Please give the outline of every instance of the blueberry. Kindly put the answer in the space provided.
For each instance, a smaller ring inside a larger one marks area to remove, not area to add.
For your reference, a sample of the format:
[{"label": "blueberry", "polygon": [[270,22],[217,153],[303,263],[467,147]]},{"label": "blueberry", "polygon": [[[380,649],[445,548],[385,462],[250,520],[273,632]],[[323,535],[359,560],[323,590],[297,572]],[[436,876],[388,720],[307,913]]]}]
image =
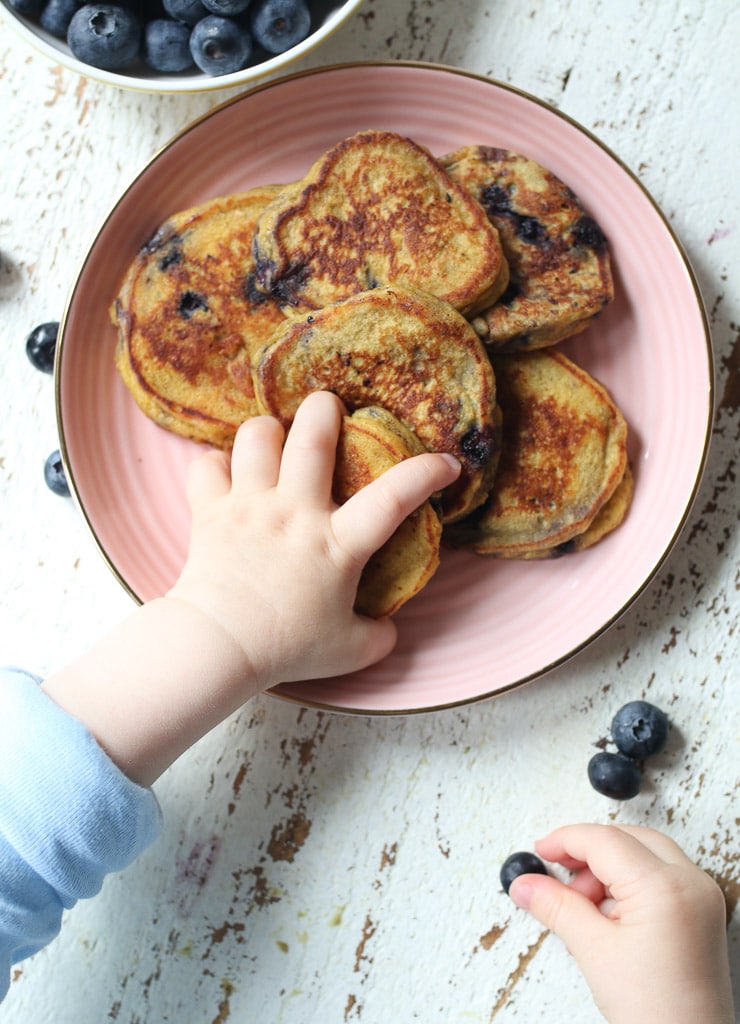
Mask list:
[{"label": "blueberry", "polygon": [[164,0],[164,8],[167,14],[191,27],[195,25],[198,21],[207,16],[208,12],[201,2],[201,0]]},{"label": "blueberry", "polygon": [[30,361],[35,368],[46,373],[52,373],[59,326],[59,322],[47,322],[39,325],[33,329],[26,339],[26,352]]},{"label": "blueberry", "polygon": [[170,73],[184,71],[193,66],[193,60],[189,45],[190,27],[184,23],[170,19],[155,19],[146,24],[144,31],[143,57],[148,66],[157,71]]},{"label": "blueberry", "polygon": [[529,216],[521,216],[518,221],[517,228],[517,234],[522,241],[529,244],[543,244],[547,239],[547,232],[544,226],[537,218]]},{"label": "blueberry", "polygon": [[500,879],[504,892],[508,894],[511,885],[515,878],[523,874],[549,874],[543,862],[535,854],[525,851],[519,851],[510,855],[504,862],[500,871]]},{"label": "blueberry", "polygon": [[208,311],[209,307],[206,299],[202,296],[192,291],[188,290],[181,295],[178,310],[179,313],[184,319],[189,320],[199,311]]},{"label": "blueberry", "polygon": [[51,491],[60,496],[69,496],[70,492],[60,452],[59,450],[55,450],[48,457],[44,465],[44,478],[47,485]]},{"label": "blueberry", "polygon": [[600,752],[592,757],[588,765],[588,778],[594,789],[601,794],[616,800],[622,800],[631,799],[640,792],[642,780],[642,774],[638,765],[631,759],[620,753]]},{"label": "blueberry", "polygon": [[203,6],[211,13],[222,16],[227,16],[237,15],[243,13],[249,5],[250,0],[202,0]]},{"label": "blueberry", "polygon": [[584,214],[573,226],[573,236],[576,243],[583,246],[591,248],[598,253],[604,250],[607,244],[606,239],[601,229],[594,219]]},{"label": "blueberry", "polygon": [[490,217],[492,216],[511,213],[511,202],[509,192],[502,186],[493,184],[485,186],[481,189],[480,200]]},{"label": "blueberry", "polygon": [[195,63],[204,73],[212,75],[223,75],[240,70],[247,65],[251,54],[252,42],[248,31],[234,21],[213,15],[208,15],[197,23],[192,30],[190,38],[190,48]]},{"label": "blueberry", "polygon": [[46,0],[8,0],[8,4],[12,10],[22,15],[34,17],[40,14],[45,4]]},{"label": "blueberry", "polygon": [[108,4],[87,4],[75,13],[70,23],[67,35],[67,42],[75,57],[87,64],[106,70],[114,70],[124,68],[132,64],[138,56],[141,34],[140,24],[134,13],[121,6]]},{"label": "blueberry", "polygon": [[56,38],[65,39],[70,22],[75,12],[81,5],[79,0],[49,0],[41,12],[40,23],[43,28]]},{"label": "blueberry", "polygon": [[311,18],[309,10],[304,0],[261,0],[253,10],[251,18],[251,29],[255,41],[270,53],[279,54],[299,43],[309,34]]},{"label": "blueberry", "polygon": [[614,717],[611,727],[611,735],[619,750],[626,756],[640,760],[659,753],[665,748],[668,734],[668,719],[664,712],[646,701],[632,701],[621,708]]},{"label": "blueberry", "polygon": [[481,430],[471,426],[461,438],[460,445],[461,453],[475,466],[485,466],[490,460],[493,452],[494,440],[492,432],[488,429]]},{"label": "blueberry", "polygon": [[164,9],[160,0],[117,0],[117,6],[120,6],[132,12],[143,22],[161,17],[165,14]]}]

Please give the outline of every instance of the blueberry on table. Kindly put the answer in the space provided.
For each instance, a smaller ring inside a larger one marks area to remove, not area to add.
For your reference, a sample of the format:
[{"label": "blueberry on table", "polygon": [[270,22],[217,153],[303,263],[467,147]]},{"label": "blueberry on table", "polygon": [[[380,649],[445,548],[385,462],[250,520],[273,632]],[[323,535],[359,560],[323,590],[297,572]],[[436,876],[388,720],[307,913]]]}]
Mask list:
[{"label": "blueberry on table", "polygon": [[504,862],[500,871],[500,879],[504,892],[508,894],[511,885],[515,878],[523,874],[549,874],[542,860],[533,853],[526,851],[519,851],[510,855]]},{"label": "blueberry on table", "polygon": [[144,30],[143,56],[147,65],[156,71],[170,73],[185,71],[193,66],[193,60],[189,45],[190,29],[185,23],[170,19],[156,19],[147,23]]},{"label": "blueberry on table", "polygon": [[55,450],[47,457],[44,467],[44,478],[47,485],[51,491],[60,496],[69,496],[70,492],[60,452],[59,450]]},{"label": "blueberry on table", "polygon": [[251,11],[251,27],[254,40],[270,53],[279,54],[299,43],[309,34],[311,19],[310,12],[304,0],[260,0]]},{"label": "blueberry on table", "polygon": [[211,13],[223,16],[230,16],[243,13],[249,5],[250,0],[202,0],[203,6]]},{"label": "blueberry on table", "polygon": [[141,38],[140,22],[132,11],[122,6],[107,4],[87,4],[74,14],[68,28],[67,41],[74,56],[84,63],[105,70],[116,70],[125,68],[134,63],[138,56]]},{"label": "blueberry on table", "polygon": [[46,373],[52,373],[59,327],[59,322],[47,322],[39,325],[33,329],[26,339],[26,352],[30,361],[35,368]]},{"label": "blueberry on table", "polygon": [[230,19],[212,15],[208,15],[197,23],[192,30],[190,37],[190,47],[194,62],[200,70],[209,75],[223,75],[240,70],[246,66],[251,55],[252,41],[249,32],[243,27]]},{"label": "blueberry on table", "polygon": [[589,780],[594,789],[601,794],[616,800],[625,800],[633,798],[640,792],[642,781],[642,773],[635,761],[620,753],[600,752],[593,756],[589,762],[587,771]]},{"label": "blueberry on table", "polygon": [[665,748],[668,734],[668,719],[664,712],[655,706],[645,701],[632,701],[622,707],[615,715],[611,727],[611,735],[619,750],[626,756],[640,760],[659,753]]},{"label": "blueberry on table", "polygon": [[43,28],[56,38],[65,39],[73,15],[80,6],[79,0],[48,0],[41,12],[40,23]]},{"label": "blueberry on table", "polygon": [[164,11],[171,17],[192,27],[209,13],[203,5],[200,0],[163,0]]}]

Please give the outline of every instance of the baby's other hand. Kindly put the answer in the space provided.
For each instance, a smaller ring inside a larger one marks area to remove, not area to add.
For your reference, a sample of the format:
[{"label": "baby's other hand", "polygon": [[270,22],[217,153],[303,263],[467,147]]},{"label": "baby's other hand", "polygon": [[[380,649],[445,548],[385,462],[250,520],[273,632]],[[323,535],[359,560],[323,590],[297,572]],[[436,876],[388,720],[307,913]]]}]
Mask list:
[{"label": "baby's other hand", "polygon": [[562,938],[581,969],[600,1010],[611,1024],[654,1024],[659,1021],[674,1024],[734,1024],[726,935],[726,907],[720,888],[668,837],[649,828],[584,824],[559,828],[535,844],[540,856],[576,872],[570,886],[546,875],[520,875],[509,888],[513,901]]}]

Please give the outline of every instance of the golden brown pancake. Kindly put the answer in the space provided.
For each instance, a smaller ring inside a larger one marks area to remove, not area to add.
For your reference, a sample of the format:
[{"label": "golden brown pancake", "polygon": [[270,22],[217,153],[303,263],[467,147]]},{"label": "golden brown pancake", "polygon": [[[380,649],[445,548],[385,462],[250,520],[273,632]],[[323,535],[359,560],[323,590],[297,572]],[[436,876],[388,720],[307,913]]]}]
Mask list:
[{"label": "golden brown pancake", "polygon": [[258,412],[252,389],[251,365],[253,354],[260,349],[284,317],[278,306],[253,288],[252,238],[258,216],[280,189],[276,187],[259,187],[243,193],[217,198],[170,217],[133,261],[110,313],[119,330],[115,358],[122,379],[144,413],[166,429],[186,437],[224,447],[230,446],[239,423]]},{"label": "golden brown pancake", "polygon": [[550,554],[556,557],[563,554],[585,550],[591,547],[609,533],[616,529],[623,521],[630,507],[634,492],[634,476],[628,463],[623,477],[612,495],[600,509],[587,529],[581,534],[553,550]]},{"label": "golden brown pancake", "polygon": [[[430,501],[426,501],[404,521],[391,537],[367,562],[361,578],[355,604],[356,611],[374,618],[391,615],[426,585],[438,567],[442,528],[439,516]],[[337,459],[334,477],[334,499],[339,505],[390,468],[405,459],[425,451],[424,446],[405,426],[387,411],[377,407],[367,407],[344,417],[337,450]]]},{"label": "golden brown pancake", "polygon": [[258,286],[279,301],[303,311],[321,308],[381,284],[410,284],[443,298],[468,316],[492,304],[505,288],[509,275],[496,231],[479,204],[466,190],[452,180],[428,151],[409,139],[388,131],[369,130],[356,133],[323,153],[301,181],[289,187],[261,216],[255,238]]},{"label": "golden brown pancake", "polygon": [[627,474],[627,429],[623,416],[604,387],[555,348],[494,358],[497,392],[503,415],[502,453],[490,496],[483,506],[466,519],[445,529],[445,542],[484,555],[511,558],[538,558],[580,549],[594,543],[622,521],[631,500],[631,473],[608,512],[607,507]]},{"label": "golden brown pancake", "polygon": [[578,197],[550,171],[525,156],[507,150],[469,145],[441,159],[451,176],[482,204],[499,233],[511,276],[507,288],[495,304],[474,319],[474,326],[486,344],[496,351],[528,350],[552,345],[586,328],[614,296],[607,241],[595,220],[586,214]]},{"label": "golden brown pancake", "polygon": [[447,303],[413,288],[384,287],[368,291],[298,319],[285,320],[263,352],[255,370],[255,391],[261,412],[273,414],[287,427],[305,395],[316,390],[333,390],[350,410],[377,404],[394,414],[432,451],[449,452],[458,458],[463,468],[457,482],[445,490],[442,499],[443,519],[448,522],[467,513],[486,497],[498,455],[500,436],[495,380],[489,357],[468,322]]}]

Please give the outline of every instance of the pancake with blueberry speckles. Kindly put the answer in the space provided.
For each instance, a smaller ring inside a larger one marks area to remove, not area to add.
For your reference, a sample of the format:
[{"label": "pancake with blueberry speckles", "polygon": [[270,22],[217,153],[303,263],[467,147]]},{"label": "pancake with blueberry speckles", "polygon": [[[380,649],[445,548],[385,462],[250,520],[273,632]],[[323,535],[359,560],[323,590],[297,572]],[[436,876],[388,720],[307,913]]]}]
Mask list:
[{"label": "pancake with blueberry speckles", "polygon": [[500,446],[500,415],[496,402],[496,386],[491,362],[481,342],[466,319],[449,304],[418,289],[394,287],[375,288],[299,318],[286,319],[262,353],[255,370],[255,391],[261,412],[272,414],[288,427],[302,399],[313,390],[333,390],[350,410],[378,404],[402,421],[430,451],[449,452],[459,459],[463,469],[457,481],[444,491],[441,500],[443,521],[451,521],[466,514],[486,498],[495,469]]},{"label": "pancake with blueberry speckles", "polygon": [[492,360],[496,374],[498,398],[503,414],[502,449],[496,476],[488,500],[468,518],[445,528],[444,542],[452,546],[495,557],[527,559],[553,557],[589,547],[620,525],[631,504],[633,485],[627,454],[627,428],[624,418],[605,388],[555,348],[526,353],[495,356]]},{"label": "pancake with blueberry speckles", "polygon": [[511,275],[508,286],[497,302],[474,319],[473,325],[489,348],[498,351],[518,351],[550,346],[585,329],[613,298],[613,286],[607,242],[595,219],[587,215],[578,197],[550,171],[527,157],[510,151],[478,145],[464,147],[440,159],[450,175],[479,201],[498,231]]},{"label": "pancake with blueberry speckles", "polygon": [[257,412],[252,383],[252,358],[284,318],[278,306],[254,288],[253,234],[258,216],[281,189],[276,185],[214,199],[171,216],[133,260],[110,314],[119,331],[115,359],[120,376],[143,412],[162,427],[182,436],[228,448],[240,423]]},{"label": "pancake with blueberry speckles", "polygon": [[285,305],[304,311],[321,308],[382,284],[409,284],[442,298],[468,316],[489,307],[505,289],[509,275],[497,231],[478,202],[446,172],[425,148],[402,136],[388,131],[366,130],[344,139],[320,156],[301,181],[291,186],[269,206],[260,220],[255,238],[258,287]]},{"label": "pancake with blueberry speckles", "polygon": [[[442,526],[433,502],[427,500],[407,518],[383,546],[371,557],[362,573],[355,604],[356,611],[374,618],[391,615],[426,585],[438,568]],[[334,500],[341,505],[356,492],[396,464],[426,450],[417,437],[395,417],[379,407],[365,407],[344,418],[338,445],[333,490]]]}]

